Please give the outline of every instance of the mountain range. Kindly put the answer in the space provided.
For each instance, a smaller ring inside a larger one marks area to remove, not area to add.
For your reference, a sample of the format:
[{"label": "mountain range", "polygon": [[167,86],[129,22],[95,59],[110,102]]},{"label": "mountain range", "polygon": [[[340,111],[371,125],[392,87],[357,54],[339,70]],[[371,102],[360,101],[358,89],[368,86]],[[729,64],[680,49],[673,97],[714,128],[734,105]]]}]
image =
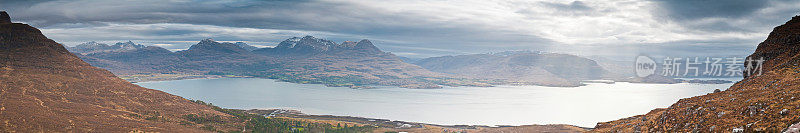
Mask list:
[{"label": "mountain range", "polygon": [[216,75],[230,75],[269,78],[298,83],[311,83],[358,88],[380,85],[397,86],[409,88],[439,88],[443,86],[490,86],[503,84],[557,86],[580,86],[582,80],[601,79],[610,79],[633,82],[678,83],[682,81],[666,77],[650,79],[630,79],[630,74],[618,67],[618,63],[599,62],[583,57],[565,54],[524,51],[509,51],[497,53],[433,57],[413,60],[382,51],[368,40],[335,42],[310,36],[288,38],[274,47],[258,48],[242,42],[230,43],[204,39],[182,51],[172,52],[163,48],[154,46],[145,46],[128,41],[110,45],[94,42],[89,42],[67,48],[89,64],[109,70],[118,75],[132,81],[163,80],[204,77]]},{"label": "mountain range", "polygon": [[[85,61],[95,66],[107,69],[120,76],[141,75],[145,78],[160,74],[223,75],[234,75],[269,78],[298,83],[316,83],[330,86],[363,87],[370,85],[385,85],[412,88],[439,88],[443,85],[450,86],[490,86],[500,84],[519,84],[557,86],[578,86],[580,80],[599,78],[607,72],[593,61],[582,57],[563,54],[545,54],[527,53],[487,54],[435,57],[423,59],[413,64],[403,61],[403,58],[381,50],[368,40],[335,42],[310,36],[293,37],[281,42],[275,47],[253,49],[254,47],[241,42],[236,43],[218,42],[211,39],[204,39],[186,50],[174,52],[155,46],[144,46],[128,42],[111,45],[89,42],[68,48]],[[555,67],[567,64],[571,67]],[[478,76],[488,74],[490,76]]]},{"label": "mountain range", "polygon": [[475,82],[444,81],[446,75],[429,71],[418,66],[406,63],[393,54],[381,51],[368,40],[362,40],[357,42],[347,41],[340,44],[311,36],[289,38],[273,48],[263,48],[251,50],[245,49],[253,47],[243,43],[234,43],[218,42],[211,39],[205,39],[183,51],[171,52],[163,48],[152,46],[143,47],[139,46],[129,50],[120,43],[111,46],[90,42],[69,48],[84,60],[92,65],[107,69],[119,75],[154,74],[187,74],[210,75],[238,75],[279,79],[285,81],[301,83],[318,83],[333,86],[360,87],[367,85],[389,85],[413,88],[439,88],[433,81],[441,81],[456,85],[471,85]]},{"label": "mountain range", "polygon": [[72,52],[80,53],[85,54],[100,53],[105,52],[117,52],[135,50],[140,49],[146,47],[144,45],[136,44],[130,41],[126,42],[120,42],[113,45],[109,45],[92,41],[93,42],[88,42],[80,44],[74,47],[68,47],[68,50]]}]

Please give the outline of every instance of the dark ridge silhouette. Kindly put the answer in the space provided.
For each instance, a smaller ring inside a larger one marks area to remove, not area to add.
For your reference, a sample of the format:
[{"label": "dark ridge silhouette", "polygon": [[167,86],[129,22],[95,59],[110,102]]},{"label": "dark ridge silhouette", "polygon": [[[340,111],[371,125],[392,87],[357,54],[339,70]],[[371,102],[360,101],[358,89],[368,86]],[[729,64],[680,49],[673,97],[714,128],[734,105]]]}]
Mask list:
[{"label": "dark ridge silhouette", "polygon": [[0,11],[0,24],[11,23],[12,23],[10,19],[10,17],[7,12],[3,11]]}]

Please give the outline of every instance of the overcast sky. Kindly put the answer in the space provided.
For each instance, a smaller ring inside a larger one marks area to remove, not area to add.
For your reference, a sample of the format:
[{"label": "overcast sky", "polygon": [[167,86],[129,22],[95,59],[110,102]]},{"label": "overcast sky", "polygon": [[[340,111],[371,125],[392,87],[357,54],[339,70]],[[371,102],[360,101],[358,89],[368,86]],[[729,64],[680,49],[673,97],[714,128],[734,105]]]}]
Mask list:
[{"label": "overcast sky", "polygon": [[13,21],[27,23],[39,28],[49,37],[68,46],[73,46],[83,42],[94,41],[110,43],[131,40],[137,43],[160,46],[174,50],[184,49],[204,38],[213,38],[220,41],[241,41],[262,47],[274,45],[290,37],[310,35],[339,42],[349,40],[370,39],[381,49],[403,56],[420,57],[493,52],[509,50],[528,50],[566,53],[588,56],[596,55],[625,58],[641,54],[656,56],[745,56],[753,51],[759,42],[764,40],[773,27],[784,23],[800,12],[800,2],[794,1],[730,0],[723,1],[695,0],[682,1],[676,0],[622,0],[616,1],[594,0],[590,1],[548,0],[543,1],[441,0],[409,0],[349,1],[328,0],[318,1],[263,1],[245,0],[224,2],[197,0],[128,0],[122,1],[96,0],[35,0],[17,1],[1,0],[0,9],[8,11]]}]

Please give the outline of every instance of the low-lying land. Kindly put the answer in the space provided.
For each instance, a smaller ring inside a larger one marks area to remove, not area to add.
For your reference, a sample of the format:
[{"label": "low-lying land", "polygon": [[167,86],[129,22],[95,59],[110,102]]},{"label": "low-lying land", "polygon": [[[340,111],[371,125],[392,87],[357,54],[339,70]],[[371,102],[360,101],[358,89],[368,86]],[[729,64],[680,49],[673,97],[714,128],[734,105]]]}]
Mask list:
[{"label": "low-lying land", "polygon": [[642,83],[652,83],[665,84],[686,83],[710,84],[716,84],[733,83],[733,81],[714,79],[689,79],[691,80],[680,79],[662,76],[660,75],[650,75],[648,76],[644,77],[640,77],[618,78],[613,78],[609,79],[612,80],[620,82]]},{"label": "low-lying land", "polygon": [[178,80],[193,79],[205,79],[226,78],[252,78],[251,76],[247,76],[227,75],[205,75],[183,74],[136,74],[134,75],[118,75],[120,78],[128,81],[134,83],[139,82],[160,81]]},{"label": "low-lying land", "polygon": [[430,133],[453,132],[562,132],[566,133],[575,132],[584,132],[590,129],[569,125],[560,124],[548,125],[533,125],[511,126],[504,126],[494,127],[479,125],[441,125],[399,121],[395,121],[384,119],[380,119],[345,116],[319,115],[312,115],[304,114],[298,111],[292,110],[275,109],[261,110],[253,109],[244,111],[245,113],[256,114],[267,118],[291,120],[316,123],[327,123],[333,125],[350,125],[360,127],[373,127],[370,132],[382,133],[389,132],[419,132]]}]

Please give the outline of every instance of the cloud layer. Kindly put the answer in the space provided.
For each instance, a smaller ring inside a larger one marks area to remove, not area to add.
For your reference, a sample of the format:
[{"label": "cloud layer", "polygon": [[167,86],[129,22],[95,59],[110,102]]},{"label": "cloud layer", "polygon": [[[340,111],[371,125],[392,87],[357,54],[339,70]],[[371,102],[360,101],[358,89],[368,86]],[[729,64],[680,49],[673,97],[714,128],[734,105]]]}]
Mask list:
[{"label": "cloud layer", "polygon": [[370,39],[383,49],[401,55],[418,57],[524,49],[570,53],[584,55],[602,55],[625,56],[643,54],[676,53],[689,54],[710,51],[720,51],[715,53],[728,53],[745,54],[750,52],[767,34],[773,27],[783,23],[798,13],[800,2],[792,1],[667,1],[627,0],[605,1],[515,1],[476,0],[472,1],[429,1],[425,0],[351,1],[326,0],[320,1],[264,1],[248,0],[230,1],[170,0],[109,1],[79,0],[61,1],[36,0],[32,1],[0,1],[0,10],[8,10],[15,21],[28,23],[41,28],[46,34],[57,41],[71,45],[86,41],[136,40],[147,44],[179,49],[187,47],[194,41],[206,38],[213,38],[217,40],[246,41],[265,46],[273,45],[291,36],[313,35],[336,41]]}]

